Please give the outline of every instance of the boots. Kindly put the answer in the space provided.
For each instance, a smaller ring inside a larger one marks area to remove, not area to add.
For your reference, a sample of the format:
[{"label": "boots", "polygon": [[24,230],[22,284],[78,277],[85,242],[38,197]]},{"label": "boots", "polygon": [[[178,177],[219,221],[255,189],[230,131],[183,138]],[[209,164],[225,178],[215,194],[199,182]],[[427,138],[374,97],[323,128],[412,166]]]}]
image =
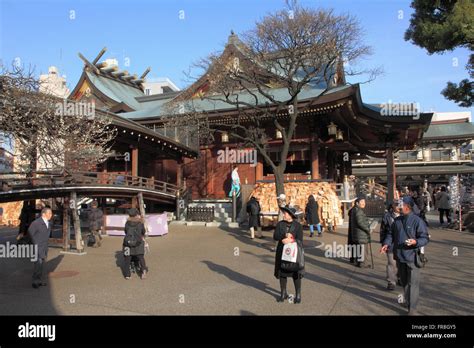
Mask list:
[{"label": "boots", "polygon": [[295,304],[301,303],[301,278],[297,278],[299,279],[294,279],[294,283],[296,292],[296,295],[294,301]]},{"label": "boots", "polygon": [[281,293],[279,299],[278,297],[277,302],[284,302],[288,297],[287,291],[286,289],[287,279],[281,277],[280,280]]}]

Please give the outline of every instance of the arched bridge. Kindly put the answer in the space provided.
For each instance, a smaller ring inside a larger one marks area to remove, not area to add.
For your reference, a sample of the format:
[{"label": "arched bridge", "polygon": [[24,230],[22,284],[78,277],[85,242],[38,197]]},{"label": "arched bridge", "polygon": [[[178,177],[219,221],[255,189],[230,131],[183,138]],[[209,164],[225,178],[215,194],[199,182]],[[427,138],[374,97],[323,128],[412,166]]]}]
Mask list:
[{"label": "arched bridge", "polygon": [[133,197],[142,192],[144,199],[163,203],[172,204],[176,203],[176,197],[178,190],[178,186],[149,178],[114,173],[100,172],[76,172],[65,174],[57,174],[45,172],[40,173],[36,173],[34,177],[28,177],[26,173],[18,173],[0,174],[1,187],[0,194],[0,203],[6,202],[45,198],[69,196],[70,192],[75,192],[79,195],[91,197],[99,197],[122,198]]}]

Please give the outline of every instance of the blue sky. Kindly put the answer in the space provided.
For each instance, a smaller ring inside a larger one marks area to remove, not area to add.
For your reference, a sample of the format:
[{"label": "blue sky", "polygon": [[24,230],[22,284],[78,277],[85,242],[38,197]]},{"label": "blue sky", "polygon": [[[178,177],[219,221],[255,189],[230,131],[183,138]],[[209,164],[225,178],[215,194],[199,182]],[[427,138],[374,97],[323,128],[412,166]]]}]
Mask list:
[{"label": "blue sky", "polygon": [[[46,72],[49,65],[58,66],[61,73],[67,76],[68,85],[71,90],[79,78],[83,64],[76,53],[80,52],[91,61],[103,46],[109,47],[104,58],[117,58],[121,67],[132,73],[140,74],[149,66],[153,67],[149,77],[168,77],[183,89],[188,83],[184,73],[198,59],[223,48],[231,29],[238,33],[251,29],[255,22],[266,14],[284,7],[284,0],[127,0],[64,0],[0,0],[0,56],[3,62],[11,63],[18,56],[23,64],[35,66],[37,73]],[[471,111],[445,99],[440,93],[448,80],[457,82],[468,76],[465,68],[469,52],[465,49],[460,49],[441,55],[428,55],[425,50],[404,41],[403,36],[408,25],[411,12],[410,1],[398,0],[336,0],[330,1],[300,0],[300,4],[310,7],[334,8],[337,13],[349,13],[357,17],[365,31],[365,42],[373,47],[374,54],[363,64],[369,66],[382,66],[385,73],[370,84],[362,85],[362,99],[368,103],[401,102],[419,102],[423,111]],[[130,61],[130,67],[123,67],[126,59]]]}]

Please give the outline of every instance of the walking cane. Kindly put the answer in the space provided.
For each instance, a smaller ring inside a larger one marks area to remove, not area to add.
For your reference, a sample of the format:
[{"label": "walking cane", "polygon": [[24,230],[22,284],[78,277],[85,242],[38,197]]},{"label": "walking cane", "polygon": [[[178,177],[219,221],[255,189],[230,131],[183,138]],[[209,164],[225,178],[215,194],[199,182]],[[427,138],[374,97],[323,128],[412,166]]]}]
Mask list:
[{"label": "walking cane", "polygon": [[371,259],[371,268],[374,269],[374,266],[373,255],[371,241],[369,241],[369,247]]}]

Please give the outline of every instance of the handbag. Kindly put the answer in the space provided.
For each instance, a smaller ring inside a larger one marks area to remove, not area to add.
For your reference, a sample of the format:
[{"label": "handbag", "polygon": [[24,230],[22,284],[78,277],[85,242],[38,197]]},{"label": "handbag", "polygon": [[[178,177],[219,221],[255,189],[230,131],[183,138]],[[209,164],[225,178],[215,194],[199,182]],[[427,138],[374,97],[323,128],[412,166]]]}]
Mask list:
[{"label": "handbag", "polygon": [[[304,269],[305,264],[304,255],[304,250],[300,241],[296,241],[296,242],[285,244],[283,248],[281,263],[280,267],[282,271],[289,272],[296,272]],[[288,232],[291,232],[294,228],[293,222],[290,227]]]},{"label": "handbag", "polygon": [[90,233],[87,238],[87,244],[88,246],[92,246],[95,245],[96,241],[96,238],[94,234],[92,233]]}]

